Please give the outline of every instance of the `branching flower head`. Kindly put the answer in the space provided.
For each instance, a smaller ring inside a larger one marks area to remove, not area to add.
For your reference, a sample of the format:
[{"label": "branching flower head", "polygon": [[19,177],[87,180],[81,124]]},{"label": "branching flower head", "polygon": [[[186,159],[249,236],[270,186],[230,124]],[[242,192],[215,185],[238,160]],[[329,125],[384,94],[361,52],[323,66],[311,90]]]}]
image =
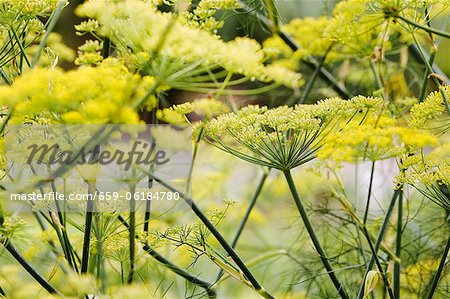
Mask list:
[{"label": "branching flower head", "polygon": [[[183,25],[177,16],[171,13],[161,13],[147,3],[130,0],[118,3],[113,3],[106,1],[89,1],[78,9],[79,14],[97,20],[100,26],[99,33],[111,39],[122,57],[127,60],[143,73],[155,76],[173,87],[180,89],[190,89],[204,87],[201,83],[191,81],[194,77],[207,74],[214,70],[224,69],[228,72],[242,75],[250,79],[257,79],[264,82],[274,82],[292,87],[300,87],[303,83],[300,74],[279,67],[274,70],[266,67],[264,53],[261,47],[255,40],[247,38],[237,38],[229,42],[224,42],[219,36],[204,30]],[[222,78],[227,74],[222,72],[222,76],[215,74]],[[181,80],[184,84],[179,84]]]},{"label": "branching flower head", "polygon": [[425,196],[445,209],[450,210],[450,143],[447,142],[436,148],[430,153],[426,155],[422,154],[412,155],[405,157],[401,160],[400,166],[402,170],[397,179],[400,183],[405,183],[413,186]]},{"label": "branching flower head", "polygon": [[382,106],[382,100],[357,97],[348,101],[335,98],[325,100],[313,105],[298,105],[294,107],[283,106],[272,109],[266,107],[252,106],[245,107],[236,113],[226,114],[206,123],[204,127],[204,139],[215,145],[219,148],[249,162],[260,165],[283,170],[289,170],[314,159],[318,150],[324,145],[327,137],[336,132],[352,121],[363,121],[366,116]]},{"label": "branching flower head", "polygon": [[428,129],[442,133],[448,132],[450,129],[450,117],[446,108],[448,101],[450,97],[450,86],[446,86],[442,87],[440,91],[436,91],[428,95],[424,101],[413,106],[410,111],[410,122],[411,126],[421,128]]},{"label": "branching flower head", "polygon": [[[399,45],[404,46],[411,44],[414,40],[411,33],[416,33],[417,28],[403,22],[400,17],[407,18],[425,25],[427,24],[427,18],[433,19],[450,5],[447,0],[435,0],[421,1],[409,0],[405,1],[387,0],[347,0],[338,2],[334,8],[332,17],[294,19],[281,28],[291,35],[300,48],[294,52],[276,35],[266,40],[264,46],[276,63],[284,65],[297,66],[299,61],[308,55],[326,57],[325,62],[331,62],[340,61],[351,58],[368,58],[381,59],[382,53],[393,49],[397,50]],[[428,5],[438,8],[424,14],[424,9]],[[417,38],[421,38],[427,35],[417,34]]]},{"label": "branching flower head", "polygon": [[[142,79],[139,75],[131,74],[123,65],[112,59],[108,59],[98,67],[91,67],[81,68],[74,71],[64,72],[57,70],[34,69],[18,78],[12,86],[5,86],[0,88],[1,105],[14,110],[12,122],[19,123],[41,120],[41,121],[61,123],[135,123],[139,122],[138,114],[131,105],[140,98],[153,83],[153,79],[148,77]],[[151,98],[144,104],[153,108],[156,104],[156,98]]]},{"label": "branching flower head", "polygon": [[173,124],[179,124],[192,122],[185,116],[192,112],[198,117],[202,120],[208,120],[214,117],[228,112],[229,110],[228,106],[222,102],[212,98],[207,97],[188,102],[171,107],[158,110],[157,115],[158,119]]},{"label": "branching flower head", "polygon": [[60,1],[58,0],[0,0],[0,25],[12,26],[12,25],[22,21],[28,21],[37,17],[38,16],[46,16],[50,14],[57,6]]},{"label": "branching flower head", "polygon": [[329,136],[326,143],[318,153],[319,158],[324,159],[332,159],[338,162],[348,161],[349,162],[355,162],[366,159],[374,161],[403,156],[409,153],[414,152],[428,146],[432,146],[437,144],[437,138],[429,133],[419,129],[406,127],[399,124],[397,120],[385,115],[377,118],[367,119],[364,124],[351,123],[340,131],[333,135]]}]

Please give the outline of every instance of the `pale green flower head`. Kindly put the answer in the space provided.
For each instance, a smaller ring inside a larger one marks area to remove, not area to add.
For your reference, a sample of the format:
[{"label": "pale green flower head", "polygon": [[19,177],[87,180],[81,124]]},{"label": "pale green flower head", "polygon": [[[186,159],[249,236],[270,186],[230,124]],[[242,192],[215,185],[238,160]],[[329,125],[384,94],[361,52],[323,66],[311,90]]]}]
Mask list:
[{"label": "pale green flower head", "polygon": [[446,104],[443,95],[447,98],[447,102],[450,97],[450,86],[446,86],[442,87],[441,91],[436,91],[429,94],[424,101],[413,106],[410,111],[410,119],[409,119],[411,126],[421,128],[428,129],[442,133],[447,133],[450,129],[450,117],[446,109]]},{"label": "pale green flower head", "polygon": [[[93,20],[76,29],[83,31],[90,31],[95,29],[98,34],[109,38],[117,49],[118,55],[143,74],[153,75],[174,88],[192,90],[193,87],[198,87],[196,91],[201,91],[198,81],[192,81],[196,76],[208,74],[223,70],[222,77],[215,77],[211,79],[223,79],[227,73],[238,74],[244,76],[248,79],[285,85],[292,88],[297,88],[303,84],[301,75],[280,66],[268,66],[264,51],[258,41],[245,37],[240,37],[228,42],[223,41],[218,35],[203,29],[186,25],[176,13],[161,13],[151,4],[140,1],[129,0],[121,2],[92,0],[78,7],[78,13]],[[225,3],[227,8],[235,2],[218,3],[209,1],[210,5],[220,6]],[[94,28],[98,23],[99,29]]]},{"label": "pale green flower head", "polygon": [[362,109],[358,98],[347,101],[335,98],[322,101],[314,105],[298,105],[294,107],[283,106],[271,109],[266,107],[250,106],[244,108],[235,113],[231,113],[220,116],[206,123],[202,129],[204,133],[204,139],[221,149],[249,162],[285,171],[294,168],[314,159],[318,150],[325,144],[326,137],[340,130],[351,121],[361,122],[366,117],[363,116],[381,105],[379,99],[366,99],[371,104]]},{"label": "pale green flower head", "polygon": [[400,165],[401,172],[397,178],[399,184],[405,183],[411,185],[426,197],[437,204],[450,211],[450,143],[446,142],[437,147],[428,154],[420,153],[413,155],[409,155],[402,158]]}]

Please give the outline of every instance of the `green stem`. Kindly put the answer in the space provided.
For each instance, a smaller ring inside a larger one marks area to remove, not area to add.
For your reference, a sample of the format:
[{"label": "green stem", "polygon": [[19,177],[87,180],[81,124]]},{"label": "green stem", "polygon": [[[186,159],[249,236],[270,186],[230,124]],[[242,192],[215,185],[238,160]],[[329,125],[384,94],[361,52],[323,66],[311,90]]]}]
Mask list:
[{"label": "green stem", "polygon": [[[433,81],[435,85],[439,87],[439,90],[443,98],[444,105],[446,108],[447,113],[450,117],[450,108],[449,101],[444,90],[442,84],[439,82],[440,81],[433,76],[431,78]],[[415,35],[413,33],[413,38],[417,46],[417,48],[423,61],[430,72],[434,71],[433,70],[432,66],[429,64],[425,57],[425,55],[421,48],[417,39]]]},{"label": "green stem", "polygon": [[2,67],[1,69],[0,67],[0,75],[8,85],[11,85],[13,82],[12,81]]},{"label": "green stem", "polygon": [[81,268],[80,273],[87,273],[89,260],[90,244],[92,224],[94,205],[93,197],[95,192],[95,182],[89,182],[88,188],[88,192],[90,196],[87,201],[87,210],[85,216],[85,225],[83,241]]},{"label": "green stem", "polygon": [[[428,61],[430,60],[430,55],[429,55],[422,50],[422,53],[424,57],[422,57],[420,52],[416,44],[412,44],[409,48],[409,50],[411,54],[417,61],[421,61],[424,59]],[[446,83],[446,84],[450,84],[450,80],[449,79],[443,71],[436,65],[432,65],[432,73],[438,74]]]},{"label": "green stem", "polygon": [[307,231],[315,248],[318,253],[321,260],[334,286],[338,292],[341,297],[346,299],[349,298],[342,285],[336,276],[334,271],[322,247],[314,229],[311,223],[295,186],[290,170],[283,171],[296,205],[304,224]]},{"label": "green stem", "polygon": [[[290,47],[293,52],[297,51],[300,47],[293,38],[293,37],[283,30],[279,30],[279,32],[273,32],[272,29],[273,28],[272,21],[264,16],[258,13],[254,13],[254,10],[248,7],[243,1],[239,1],[244,12],[254,14],[256,18],[260,21],[263,26],[274,34],[278,34],[281,39]],[[334,90],[343,98],[350,98],[353,96],[351,92],[347,90],[345,86],[336,79],[337,78],[323,67],[319,69],[319,74],[321,78],[331,85]],[[312,69],[316,69],[319,63],[315,58],[309,55],[301,61]]]},{"label": "green stem", "polygon": [[53,294],[63,295],[51,285],[48,280],[44,278],[41,274],[37,272],[32,265],[30,265],[17,249],[13,245],[9,239],[4,239],[0,238],[0,241],[6,249],[16,260],[42,287],[50,293]]},{"label": "green stem", "polygon": [[309,95],[320,72],[320,71],[324,64],[329,52],[330,52],[333,46],[333,45],[334,44],[330,45],[320,61],[319,62],[307,83],[303,92],[302,96],[297,103],[300,104],[304,103]]},{"label": "green stem", "polygon": [[[424,74],[423,76],[421,89],[418,101],[421,102],[425,99],[426,92],[427,90],[428,82],[429,78],[428,77],[430,73],[428,69],[429,68],[425,68]],[[436,53],[435,51],[431,52],[431,53],[429,57],[428,64],[433,65]]]},{"label": "green stem", "polygon": [[199,219],[206,227],[212,234],[239,268],[250,283],[253,287],[259,294],[265,298],[274,298],[271,294],[266,291],[259,283],[255,277],[240,257],[213,224],[206,215],[200,208],[193,200],[193,199],[183,193],[174,187],[159,178],[148,172],[144,169],[139,169],[142,171],[153,177],[153,179],[166,188],[172,192],[178,193],[183,200],[188,204]]},{"label": "green stem", "polygon": [[59,18],[66,3],[66,1],[62,0],[61,1],[60,0],[56,9],[52,14],[50,18],[51,19],[48,24],[48,25],[45,30],[45,33],[42,40],[39,45],[36,53],[32,60],[31,65],[32,68],[36,66],[36,65],[39,60],[41,53],[45,46],[48,38],[50,34],[53,30]]},{"label": "green stem", "polygon": [[189,167],[189,170],[186,182],[186,193],[189,197],[191,194],[191,188],[193,172],[194,168],[194,164],[197,157],[199,144],[200,139],[204,129],[202,127],[197,140],[195,140],[193,152],[192,156],[192,160]]},{"label": "green stem", "polygon": [[104,58],[105,58],[109,57],[110,53],[111,42],[109,38],[105,37],[103,41],[102,56]]},{"label": "green stem", "polygon": [[[58,200],[55,200],[55,204],[57,212],[59,223],[60,221],[61,226],[55,224],[54,227],[59,237],[60,233],[61,235],[60,242],[70,267],[74,269],[74,270],[78,272],[77,266],[74,257],[73,248],[66,230],[65,213],[63,213]],[[53,192],[56,194],[56,186],[53,180],[50,184]],[[41,194],[45,194],[43,188],[40,188]]]},{"label": "green stem", "polygon": [[[244,216],[242,219],[238,228],[230,245],[234,249],[240,237],[249,218],[250,214],[252,211],[257,201],[270,171],[270,168],[268,171],[264,171],[263,175],[260,180],[256,189],[251,199]],[[215,281],[219,281],[222,276],[224,272],[222,268],[218,274]]]},{"label": "green stem", "polygon": [[[154,258],[161,263],[170,270],[176,274],[182,277],[188,281],[205,289],[207,293],[209,298],[216,298],[216,293],[213,287],[213,285],[200,279],[200,278],[194,276],[174,264],[167,259],[156,251],[146,242],[143,246],[143,250]],[[128,230],[130,226],[124,218],[120,214],[118,217],[120,221]]]},{"label": "green stem", "polygon": [[[396,255],[401,261],[401,244],[403,225],[402,221],[403,203],[403,192],[400,192],[398,199],[398,209],[397,226],[396,249]],[[400,298],[400,261],[396,261],[394,264],[393,282],[394,290],[394,294],[395,298]]]},{"label": "green stem", "polygon": [[130,267],[130,271],[127,279],[127,283],[130,284],[133,282],[134,271],[135,265],[135,226],[136,202],[134,198],[135,194],[135,186],[133,183],[130,187],[131,198],[130,201],[130,223],[128,228],[129,232],[129,249]]},{"label": "green stem", "polygon": [[385,92],[384,85],[383,85],[381,77],[379,72],[377,72],[375,65],[373,61],[370,62],[372,72],[375,78],[376,85],[377,85],[380,90],[382,91],[382,95],[384,100],[387,101],[387,96]]},{"label": "green stem", "polygon": [[393,299],[397,297],[395,297],[386,273],[383,268],[379,260],[377,253],[377,251],[374,246],[373,242],[372,242],[368,231],[366,226],[365,225],[361,228],[363,228],[363,234],[364,234],[369,245],[370,249],[372,253],[372,257],[373,257],[378,270],[382,277],[384,283],[388,291],[389,297],[389,298]]},{"label": "green stem", "polygon": [[24,58],[28,66],[30,66],[31,65],[25,51],[24,46],[21,41],[17,33],[13,27],[11,27],[11,32],[12,30],[13,35],[16,40],[22,55],[20,56],[23,58]]},{"label": "green stem", "polygon": [[426,31],[430,33],[434,33],[434,34],[448,38],[450,38],[450,33],[440,30],[434,28],[418,23],[403,16],[399,15],[398,14],[398,18],[411,25]]},{"label": "green stem", "polygon": [[143,250],[154,258],[159,262],[176,274],[182,277],[188,281],[205,289],[209,298],[216,298],[217,296],[216,292],[214,289],[213,285],[198,278],[194,276],[172,263],[164,257],[157,252],[151,247],[147,244],[144,243]]},{"label": "green stem", "polygon": [[277,33],[278,32],[280,28],[279,23],[279,14],[274,0],[264,0],[264,1],[269,17],[272,26],[271,27],[273,33]]},{"label": "green stem", "polygon": [[449,236],[442,256],[436,273],[430,283],[430,286],[429,291],[426,297],[428,299],[432,299],[436,289],[442,274],[445,264],[448,254],[450,250],[450,236]]},{"label": "green stem", "polygon": [[[149,227],[151,212],[151,200],[152,199],[147,196],[145,203],[144,224],[143,230],[145,234],[145,236],[148,236],[149,232]],[[157,110],[159,106],[159,102],[158,101],[158,106],[151,110],[151,117],[150,124],[156,124],[158,123],[158,119],[156,115]],[[153,187],[153,180],[150,176],[149,178],[148,176],[147,183],[148,190],[151,190]],[[154,171],[155,165],[151,164],[149,168],[149,171],[153,173]],[[156,142],[155,139],[152,139],[152,145],[154,142],[156,146]]]},{"label": "green stem", "polygon": [[7,113],[2,120],[1,124],[0,125],[0,135],[3,135],[3,132],[8,122],[12,116],[12,114],[14,110],[13,108],[10,108]]},{"label": "green stem", "polygon": [[[427,89],[428,81],[429,69],[425,68],[421,89],[419,97],[419,102],[422,102],[425,98],[426,91]],[[428,63],[432,68],[434,61],[437,50],[437,46],[434,39],[433,34],[429,32],[429,37],[432,44],[431,49],[431,54],[428,60]],[[427,24],[430,28],[431,26],[431,22],[429,12],[427,6],[425,9],[425,13]],[[424,59],[426,59],[424,54]]]},{"label": "green stem", "polygon": [[372,195],[372,191],[374,176],[375,165],[375,161],[372,162],[370,177],[368,193],[364,215],[363,220],[363,224],[365,225],[367,221],[369,209],[370,207],[370,200]]},{"label": "green stem", "polygon": [[[395,206],[396,201],[401,191],[397,189],[394,193],[384,219],[378,235],[374,247],[374,254],[373,252],[372,254],[368,264],[367,263],[366,269],[364,275],[364,280],[370,270],[371,270],[376,258],[374,255],[375,252],[376,255],[381,245],[390,220],[390,217],[392,213]],[[362,299],[364,295],[364,281],[363,282],[358,293],[358,299]]]}]

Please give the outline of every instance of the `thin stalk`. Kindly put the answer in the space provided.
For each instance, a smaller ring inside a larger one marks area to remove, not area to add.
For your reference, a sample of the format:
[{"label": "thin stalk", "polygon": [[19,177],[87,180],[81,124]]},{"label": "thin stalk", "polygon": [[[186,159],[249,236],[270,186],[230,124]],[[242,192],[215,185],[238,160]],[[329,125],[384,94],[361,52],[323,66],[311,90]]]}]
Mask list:
[{"label": "thin stalk", "polygon": [[[450,108],[449,101],[445,92],[443,89],[443,86],[435,76],[431,76],[431,78],[436,86],[438,86],[440,92],[443,98],[444,105],[446,108],[447,113],[450,117]],[[424,63],[430,72],[434,71],[433,70],[432,66],[429,64],[425,57],[424,53],[420,47],[419,43],[415,35],[413,33],[413,38],[417,46],[417,48]]]},{"label": "thin stalk", "polygon": [[442,274],[445,264],[448,255],[450,250],[450,236],[449,236],[442,256],[436,273],[435,274],[431,282],[430,283],[429,291],[426,297],[428,299],[432,299],[436,289]]},{"label": "thin stalk", "polygon": [[[375,243],[374,246],[374,250],[375,254],[377,253],[381,245],[390,220],[390,217],[392,213],[395,206],[396,201],[401,191],[397,189],[394,193],[387,211]],[[375,257],[373,253],[372,252],[369,262],[366,267],[366,269],[364,275],[364,280],[362,284],[358,293],[358,299],[362,299],[364,295],[364,288],[365,276],[366,278],[368,272],[371,270],[373,265],[375,261]]]},{"label": "thin stalk", "polygon": [[[401,245],[403,225],[402,221],[403,213],[403,192],[400,192],[398,199],[398,209],[397,226],[396,249],[396,255],[401,261]],[[394,294],[395,298],[400,298],[400,267],[401,269],[400,261],[396,261],[394,264],[393,283],[394,290]]]},{"label": "thin stalk", "polygon": [[21,58],[24,58],[28,66],[30,66],[30,63],[25,51],[24,46],[21,41],[17,33],[13,27],[11,27],[11,32],[12,32],[14,37],[16,40],[20,50],[21,54]]},{"label": "thin stalk", "polygon": [[[416,60],[420,60],[421,61],[424,59],[428,61],[430,61],[430,55],[427,54],[424,50],[420,51],[419,50],[416,44],[412,44],[409,48],[409,51]],[[438,74],[440,78],[442,78],[446,84],[450,84],[450,80],[442,70],[436,65],[431,65],[432,73]]]},{"label": "thin stalk", "polygon": [[5,297],[6,297],[6,295],[4,291],[1,287],[0,285],[0,295],[1,295]]},{"label": "thin stalk", "polygon": [[96,278],[98,279],[100,286],[100,290],[103,294],[106,288],[106,274],[104,268],[103,247],[103,240],[99,240],[97,243],[97,252],[94,257],[95,259],[96,274]]},{"label": "thin stalk", "polygon": [[[425,98],[426,93],[428,84],[428,77],[430,73],[429,72],[428,68],[425,68],[424,74],[423,76],[421,89],[419,97],[419,102],[422,102]],[[430,55],[429,58],[428,63],[431,65],[433,65],[436,53],[434,50]]]},{"label": "thin stalk", "polygon": [[338,292],[341,297],[346,299],[349,298],[342,285],[336,276],[334,271],[322,247],[314,229],[311,223],[295,186],[290,170],[283,171],[296,205],[304,224],[307,231],[315,248],[318,253],[321,260],[334,286]]},{"label": "thin stalk", "polygon": [[8,122],[12,116],[12,114],[14,110],[12,107],[11,109],[9,109],[7,113],[2,120],[1,124],[0,125],[0,134],[2,135],[5,128]]},{"label": "thin stalk", "polygon": [[203,128],[201,128],[201,130],[197,139],[198,140],[195,140],[193,152],[192,156],[192,160],[189,167],[189,170],[186,182],[186,193],[189,197],[191,194],[192,177],[194,168],[194,163],[197,157],[199,145],[200,140],[203,133]]},{"label": "thin stalk", "polygon": [[450,33],[437,29],[431,27],[426,25],[424,25],[409,19],[403,16],[399,15],[398,14],[398,18],[411,25],[426,31],[430,33],[434,33],[435,34],[443,37],[450,38]]},{"label": "thin stalk", "polygon": [[[427,91],[428,80],[429,70],[425,67],[424,75],[423,77],[421,89],[419,97],[419,102],[421,102],[425,99],[426,89]],[[437,46],[433,37],[433,34],[429,32],[429,37],[432,44],[431,48],[431,52],[430,56],[428,60],[428,65],[433,66],[434,61],[437,50]],[[431,27],[430,14],[429,16],[428,8],[425,8],[425,13],[427,24],[430,28]],[[424,55],[424,59],[426,59],[425,57]]]},{"label": "thin stalk", "polygon": [[111,42],[109,38],[105,37],[103,41],[102,56],[104,58],[105,58],[109,57],[110,53]]},{"label": "thin stalk", "polygon": [[[143,230],[146,236],[149,232],[149,228],[151,205],[151,200],[150,198],[146,198],[145,208],[144,219],[144,226]],[[153,187],[153,181],[150,177],[148,180],[148,188],[150,191]]]},{"label": "thin stalk", "polygon": [[277,33],[278,32],[280,28],[279,23],[279,14],[274,0],[264,0],[264,1],[269,18],[271,22],[271,28],[273,33]]},{"label": "thin stalk", "polygon": [[369,184],[368,194],[366,202],[365,213],[364,211],[363,224],[365,225],[367,222],[368,214],[370,206],[370,200],[372,195],[372,191],[374,176],[375,165],[375,161],[373,161],[371,166],[371,170]]},{"label": "thin stalk", "polygon": [[132,196],[130,200],[130,221],[128,229],[129,233],[129,251],[130,267],[130,271],[127,279],[127,283],[130,284],[133,282],[133,278],[135,269],[135,236],[136,238],[135,230],[135,226],[136,202],[134,197],[135,195],[135,185],[131,183],[130,188],[130,192]]},{"label": "thin stalk", "polygon": [[[143,230],[146,236],[148,236],[149,232],[149,225],[151,213],[151,198],[147,197],[146,199],[145,206],[144,221],[144,225]],[[158,119],[156,114],[158,106],[151,110],[151,119],[150,123],[152,124],[156,124],[158,123]],[[150,177],[148,177],[147,184],[148,190],[151,190],[153,187],[153,179]],[[153,173],[155,168],[154,164],[151,164],[149,170],[149,171]],[[154,143],[156,146],[156,141],[152,137],[152,147]]]},{"label": "thin stalk", "polygon": [[384,283],[388,291],[389,297],[389,298],[393,299],[397,297],[395,297],[386,273],[383,268],[379,260],[378,256],[373,243],[371,240],[369,233],[366,226],[365,225],[361,228],[363,228],[363,234],[364,234],[369,245],[370,249],[372,253],[372,257],[373,257],[378,270],[382,277]]},{"label": "thin stalk", "polygon": [[94,210],[94,201],[93,197],[95,193],[95,182],[92,181],[88,183],[88,191],[89,195],[87,202],[87,210],[85,216],[85,227],[83,241],[82,259],[81,264],[81,268],[80,273],[87,273],[89,260],[90,244],[92,226],[92,222]]},{"label": "thin stalk", "polygon": [[48,38],[50,34],[53,30],[59,18],[66,3],[66,1],[62,0],[60,0],[56,9],[52,14],[50,17],[51,20],[49,21],[48,25],[45,30],[45,33],[42,40],[39,45],[36,53],[32,60],[31,65],[32,68],[36,66],[36,65],[39,60],[41,53],[45,46]]},{"label": "thin stalk", "polygon": [[24,269],[47,291],[52,294],[62,295],[58,290],[53,287],[47,279],[46,279],[30,264],[26,260],[11,242],[9,239],[0,238],[0,241],[6,249]]},{"label": "thin stalk", "polygon": [[386,101],[387,101],[387,97],[384,86],[382,82],[382,80],[379,72],[376,71],[375,65],[373,61],[370,62],[372,72],[375,78],[375,81],[378,87],[382,92],[383,99]]},{"label": "thin stalk", "polygon": [[[246,278],[253,287],[262,297],[267,298],[274,298],[271,294],[266,291],[259,283],[255,277],[240,257],[213,224],[206,215],[194,201],[194,200],[166,182],[155,176],[153,174],[147,173],[149,175],[153,177],[153,179],[170,191],[179,194],[182,199],[188,204],[199,219],[206,227],[212,234],[220,244],[242,272]],[[146,170],[141,168],[140,170],[146,173]]]},{"label": "thin stalk", "polygon": [[[249,8],[243,1],[239,1],[244,12],[254,14],[256,18],[260,21],[262,25],[273,33],[278,34],[283,41],[290,47],[292,51],[296,51],[300,48],[294,39],[286,32],[281,29],[279,32],[272,32],[273,26],[271,20],[262,15],[258,13],[255,13],[253,9]],[[334,90],[343,98],[350,98],[353,96],[351,92],[341,83],[340,83],[336,77],[324,68],[323,67],[319,69],[319,74],[321,78],[331,85]],[[319,63],[313,56],[310,55],[301,61],[313,70],[316,69]]]},{"label": "thin stalk", "polygon": [[[66,226],[65,217],[66,217],[65,212],[62,211],[58,200],[55,200],[55,204],[60,225],[55,224],[55,226],[53,226],[57,232],[58,237],[61,231],[61,245],[65,254],[65,256],[68,262],[70,267],[77,271],[78,271],[75,259],[74,258],[73,248],[66,230]],[[50,185],[51,185],[52,190],[56,195],[56,186],[53,180]],[[43,194],[43,189],[40,187],[40,189]]]},{"label": "thin stalk", "polygon": [[[257,201],[270,171],[270,168],[268,171],[264,171],[264,172],[252,197],[246,211],[244,216],[241,221],[237,230],[230,245],[234,249],[240,237],[249,218],[250,214],[252,211]],[[223,274],[224,272],[222,268],[217,275],[216,280],[217,281],[219,281]]]},{"label": "thin stalk", "polygon": [[330,52],[333,46],[333,44],[329,46],[327,50],[318,64],[315,68],[310,78],[307,83],[303,92],[302,96],[297,103],[300,104],[304,103],[307,98],[309,95],[320,72],[320,71],[324,64],[329,52]]},{"label": "thin stalk", "polygon": [[[154,258],[161,263],[170,270],[176,274],[182,277],[188,281],[205,289],[207,293],[209,298],[216,298],[216,293],[213,287],[213,285],[200,279],[200,278],[194,276],[174,264],[167,259],[156,251],[147,243],[143,245],[143,250]],[[126,220],[119,214],[119,220],[128,230],[130,226]]]},{"label": "thin stalk", "polygon": [[7,74],[3,69],[4,68],[0,68],[0,75],[8,85],[11,85],[12,83],[12,81]]},{"label": "thin stalk", "polygon": [[144,244],[143,250],[149,254],[159,262],[176,274],[184,278],[188,281],[203,288],[206,292],[209,298],[216,298],[217,296],[216,292],[214,289],[213,285],[198,278],[194,276],[172,263],[153,249],[148,244]]}]

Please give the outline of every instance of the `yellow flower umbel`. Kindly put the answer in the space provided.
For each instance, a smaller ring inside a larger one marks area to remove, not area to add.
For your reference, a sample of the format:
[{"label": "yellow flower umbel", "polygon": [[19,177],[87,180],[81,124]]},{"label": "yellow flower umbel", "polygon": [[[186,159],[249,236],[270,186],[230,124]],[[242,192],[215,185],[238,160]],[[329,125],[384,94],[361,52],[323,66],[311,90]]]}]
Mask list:
[{"label": "yellow flower umbel", "polygon": [[363,122],[367,115],[379,110],[382,106],[382,100],[357,97],[347,101],[335,98],[322,101],[314,105],[299,105],[292,107],[282,106],[271,110],[265,107],[251,106],[245,107],[236,113],[226,114],[206,123],[204,127],[204,138],[221,149],[251,163],[278,169],[285,171],[296,167],[314,159],[318,150],[323,147],[328,136],[340,130],[351,121]]},{"label": "yellow flower umbel", "polygon": [[59,35],[52,33],[46,37],[45,48],[43,43],[44,35],[46,28],[43,20],[51,15],[58,7],[62,8],[67,2],[63,0],[0,0],[0,38],[1,48],[0,53],[1,77],[7,84],[11,84],[17,76],[21,75],[25,70],[33,65],[50,65],[55,66],[58,61],[67,60],[73,60],[73,55],[72,50],[63,44]]},{"label": "yellow flower umbel", "polygon": [[[26,73],[17,79],[12,86],[0,87],[0,105],[13,110],[12,123],[35,122],[46,122],[72,124],[86,123],[90,124],[113,123],[139,123],[139,118],[133,106],[136,100],[142,97],[153,82],[153,78],[148,77],[142,78],[138,75],[132,74],[121,64],[112,59],[108,59],[98,67],[87,67],[67,72],[56,70],[35,69]],[[143,104],[150,108],[157,106],[155,97],[149,99]]]},{"label": "yellow flower umbel", "polygon": [[366,159],[374,161],[403,156],[421,149],[427,146],[431,146],[436,145],[438,141],[436,137],[423,130],[403,126],[396,120],[385,115],[367,120],[364,124],[357,124],[353,123],[348,125],[339,132],[328,137],[325,144],[318,153],[319,159],[331,159],[338,162],[348,161],[349,162],[355,162]]},{"label": "yellow flower umbel", "polygon": [[173,124],[191,123],[192,122],[185,116],[192,112],[196,114],[196,116],[202,120],[210,120],[211,118],[228,112],[229,110],[228,106],[224,103],[215,99],[211,98],[204,98],[188,102],[168,108],[158,110],[157,115],[158,119]]},{"label": "yellow flower umbel", "polygon": [[[348,0],[340,2],[335,6],[332,17],[294,19],[282,29],[292,37],[300,47],[295,53],[276,35],[263,42],[265,47],[275,61],[284,65],[298,66],[298,61],[307,55],[320,56],[326,56],[326,63],[341,61],[345,59],[374,57],[392,49],[411,44],[413,40],[411,33],[416,33],[416,29],[404,23],[401,18],[410,19],[425,25],[428,16],[431,20],[437,16],[432,10],[427,14],[423,12],[426,5],[434,5],[438,13],[444,11],[450,4],[445,0],[412,1],[380,0]],[[377,53],[378,49],[382,53]]]},{"label": "yellow flower umbel", "polygon": [[445,101],[443,95],[448,99],[450,96],[450,86],[442,87],[441,91],[436,91],[428,95],[424,101],[413,106],[410,111],[410,122],[411,126],[420,128],[429,129],[435,131],[439,133],[447,133],[450,129],[450,117],[447,110]]},{"label": "yellow flower umbel", "polygon": [[[162,13],[156,10],[152,4],[129,0],[124,2],[90,1],[79,7],[78,11],[81,15],[97,20],[100,26],[98,33],[110,39],[117,49],[119,56],[128,61],[130,66],[135,67],[142,73],[154,76],[159,80],[174,88],[199,91],[205,91],[207,85],[202,84],[205,80],[199,81],[198,76],[206,77],[214,72],[214,79],[223,79],[229,73],[242,75],[249,79],[257,79],[264,82],[273,82],[291,87],[300,87],[303,83],[300,75],[287,69],[278,66],[274,69],[266,67],[265,62],[266,58],[260,45],[253,39],[241,37],[226,43],[218,36],[208,31],[186,25],[181,22],[178,16],[172,13]],[[212,78],[207,78],[206,81],[213,81]]]},{"label": "yellow flower umbel", "polygon": [[415,187],[420,192],[428,198],[445,209],[450,210],[450,143],[447,142],[437,148],[430,153],[426,155],[423,154],[411,155],[402,159],[400,166],[402,171],[397,178],[398,182],[409,184]]}]

